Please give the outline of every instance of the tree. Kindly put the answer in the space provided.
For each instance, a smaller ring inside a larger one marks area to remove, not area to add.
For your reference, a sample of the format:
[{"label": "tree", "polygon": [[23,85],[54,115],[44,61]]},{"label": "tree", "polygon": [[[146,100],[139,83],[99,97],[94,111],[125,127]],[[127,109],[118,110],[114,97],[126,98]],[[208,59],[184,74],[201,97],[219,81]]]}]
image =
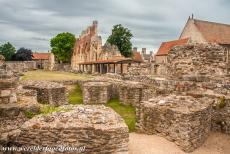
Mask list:
[{"label": "tree", "polygon": [[23,48],[23,47],[19,49],[18,49],[16,53],[13,57],[13,60],[20,61],[31,61],[33,56],[33,54],[31,50],[29,49]]},{"label": "tree", "polygon": [[58,61],[63,62],[70,62],[73,51],[74,46],[76,39],[74,35],[70,33],[66,32],[59,34],[53,38],[52,38],[50,42],[50,47],[51,45],[52,50],[51,50],[53,54],[54,54]]},{"label": "tree", "polygon": [[6,61],[12,60],[12,57],[15,53],[16,49],[15,48],[11,43],[8,42],[0,46],[0,54],[4,56]]},{"label": "tree", "polygon": [[116,45],[120,51],[123,56],[127,57],[131,57],[133,55],[132,50],[132,46],[131,39],[133,36],[129,29],[124,27],[120,24],[116,25],[115,25],[112,30],[112,34],[109,37],[107,41],[108,42],[113,45]]}]

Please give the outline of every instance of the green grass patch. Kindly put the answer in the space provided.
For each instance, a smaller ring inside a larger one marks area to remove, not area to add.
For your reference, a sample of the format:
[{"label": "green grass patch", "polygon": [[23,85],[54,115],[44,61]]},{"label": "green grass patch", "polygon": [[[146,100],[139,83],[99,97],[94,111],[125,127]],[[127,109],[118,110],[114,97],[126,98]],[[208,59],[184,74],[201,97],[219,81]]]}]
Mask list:
[{"label": "green grass patch", "polygon": [[125,122],[127,125],[129,129],[129,132],[134,132],[135,130],[136,117],[135,112],[135,108],[129,105],[127,105],[121,104],[119,100],[117,99],[113,99],[109,101],[106,105],[106,106],[110,107],[122,117],[125,121]]},{"label": "green grass patch", "polygon": [[67,112],[71,110],[72,109],[66,109],[59,107],[57,107],[49,105],[42,105],[40,109],[40,114],[46,115],[54,112],[61,112],[62,111]]},{"label": "green grass patch", "polygon": [[24,113],[27,118],[32,119],[34,116],[38,114],[39,113],[35,113],[31,111],[25,111]]},{"label": "green grass patch", "polygon": [[58,71],[49,71],[41,70],[38,70],[34,71],[30,71],[26,72],[22,78],[20,79],[23,80],[49,80],[53,81],[58,80],[85,80],[93,78],[92,76],[84,74],[78,74],[66,72]]},{"label": "green grass patch", "polygon": [[45,115],[55,112],[60,112],[62,111],[67,112],[71,110],[72,109],[67,109],[59,107],[52,106],[48,104],[44,104],[46,105],[40,105],[40,109],[39,112],[27,111],[24,112],[25,116],[30,119],[36,116],[37,115]]},{"label": "green grass patch", "polygon": [[82,91],[79,85],[77,85],[79,84],[75,85],[74,89],[70,91],[68,98],[70,104],[76,105],[77,104],[83,104],[83,100]]}]

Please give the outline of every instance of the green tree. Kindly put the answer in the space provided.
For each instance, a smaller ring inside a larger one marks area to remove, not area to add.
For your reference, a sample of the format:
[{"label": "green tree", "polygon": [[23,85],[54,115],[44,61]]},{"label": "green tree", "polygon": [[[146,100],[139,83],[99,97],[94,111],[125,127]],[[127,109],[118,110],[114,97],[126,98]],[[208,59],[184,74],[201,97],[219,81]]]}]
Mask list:
[{"label": "green tree", "polygon": [[54,54],[58,61],[63,62],[70,62],[73,51],[74,46],[76,39],[74,35],[70,33],[66,32],[59,34],[53,38],[52,38],[50,42],[50,47],[51,45],[52,50],[51,50],[53,54]]},{"label": "green tree", "polygon": [[0,54],[4,56],[6,61],[12,60],[12,56],[15,54],[16,50],[15,47],[10,43],[8,42],[0,46]]},{"label": "green tree", "polygon": [[112,34],[109,37],[107,41],[108,42],[113,45],[116,45],[120,51],[123,56],[127,57],[131,57],[133,55],[132,50],[132,46],[131,39],[133,36],[130,30],[129,29],[124,27],[120,24],[116,25],[115,25],[112,30]]}]

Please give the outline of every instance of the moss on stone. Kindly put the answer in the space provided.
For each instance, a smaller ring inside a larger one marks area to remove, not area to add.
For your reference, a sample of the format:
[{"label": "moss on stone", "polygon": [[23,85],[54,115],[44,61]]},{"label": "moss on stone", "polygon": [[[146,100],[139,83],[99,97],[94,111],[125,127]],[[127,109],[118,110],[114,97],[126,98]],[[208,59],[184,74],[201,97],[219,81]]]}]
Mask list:
[{"label": "moss on stone", "polygon": [[222,96],[221,98],[220,96],[219,107],[220,109],[225,107],[226,105],[226,100],[224,96]]}]

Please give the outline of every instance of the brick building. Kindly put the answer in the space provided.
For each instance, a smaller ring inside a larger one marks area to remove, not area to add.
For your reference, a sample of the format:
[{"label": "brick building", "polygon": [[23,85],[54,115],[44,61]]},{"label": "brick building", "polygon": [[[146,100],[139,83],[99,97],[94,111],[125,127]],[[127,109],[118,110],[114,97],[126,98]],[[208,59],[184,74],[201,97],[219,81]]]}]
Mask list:
[{"label": "brick building", "polygon": [[224,47],[226,51],[227,55],[229,55],[230,49],[230,25],[206,21],[195,19],[192,15],[187,21],[187,22],[184,27],[178,40],[167,42],[163,42],[160,47],[155,57],[156,63],[163,63],[167,62],[167,55],[172,47],[176,46],[177,45],[182,45],[190,42],[193,43],[213,43],[218,44]]},{"label": "brick building", "polygon": [[132,64],[133,63],[141,63],[142,61],[143,60],[137,59],[136,60],[137,54],[134,54],[134,58],[126,58],[120,54],[120,52],[116,46],[111,45],[107,43],[103,46],[102,45],[102,41],[101,36],[98,35],[97,28],[98,24],[96,20],[92,22],[94,23],[81,33],[76,42],[73,53],[71,62],[71,66],[73,70],[78,71],[92,73],[96,72],[101,73],[106,73],[110,72],[117,73],[121,73],[126,72],[127,68],[127,66]]},{"label": "brick building", "polygon": [[40,69],[44,69],[45,65],[48,65],[46,64],[50,61],[49,60],[50,53],[33,53],[33,55],[32,60],[36,62],[36,68]]}]

